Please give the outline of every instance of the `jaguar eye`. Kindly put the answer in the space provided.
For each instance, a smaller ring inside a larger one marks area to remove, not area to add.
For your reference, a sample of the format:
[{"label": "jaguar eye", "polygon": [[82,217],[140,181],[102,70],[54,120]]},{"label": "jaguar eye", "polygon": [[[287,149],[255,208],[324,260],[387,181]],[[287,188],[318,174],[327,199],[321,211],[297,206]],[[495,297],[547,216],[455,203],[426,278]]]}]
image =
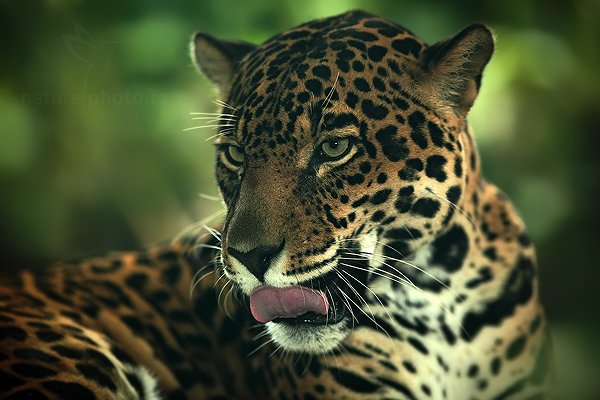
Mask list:
[{"label": "jaguar eye", "polygon": [[343,157],[348,154],[351,149],[351,144],[350,139],[346,138],[334,138],[328,140],[321,144],[320,152],[323,157],[329,161],[337,160]]},{"label": "jaguar eye", "polygon": [[233,168],[238,168],[242,166],[245,160],[245,156],[241,148],[241,147],[235,145],[227,145],[222,154],[224,155],[225,163],[229,165]]}]

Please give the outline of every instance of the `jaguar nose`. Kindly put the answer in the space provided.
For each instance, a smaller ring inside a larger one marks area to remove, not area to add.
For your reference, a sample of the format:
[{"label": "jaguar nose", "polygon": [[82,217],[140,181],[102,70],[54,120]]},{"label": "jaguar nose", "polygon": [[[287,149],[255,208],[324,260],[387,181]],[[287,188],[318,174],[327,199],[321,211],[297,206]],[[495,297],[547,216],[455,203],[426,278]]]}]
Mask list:
[{"label": "jaguar nose", "polygon": [[261,282],[263,282],[265,274],[269,267],[271,262],[283,249],[285,242],[283,240],[279,246],[259,246],[254,248],[247,252],[241,251],[231,246],[227,247],[227,253],[234,257],[240,262],[245,265],[248,270]]}]

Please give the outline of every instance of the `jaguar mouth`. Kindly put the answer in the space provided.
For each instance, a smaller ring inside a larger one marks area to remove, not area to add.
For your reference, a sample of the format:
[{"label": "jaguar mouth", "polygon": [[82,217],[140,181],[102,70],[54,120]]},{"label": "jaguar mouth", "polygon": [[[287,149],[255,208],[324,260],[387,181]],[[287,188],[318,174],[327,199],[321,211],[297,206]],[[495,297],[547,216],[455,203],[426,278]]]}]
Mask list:
[{"label": "jaguar mouth", "polygon": [[334,298],[334,303],[330,310],[324,315],[310,311],[296,317],[277,317],[271,322],[296,326],[297,325],[331,325],[336,324],[344,320],[348,313],[348,309],[344,303],[339,300]]},{"label": "jaguar mouth", "polygon": [[368,284],[367,259],[359,268],[349,268],[342,262],[332,270],[316,278],[300,282],[296,285],[280,288],[264,285],[254,289],[250,295],[250,312],[257,321],[264,323],[269,334],[274,343],[286,351],[310,354],[325,354],[337,348],[349,336],[353,327],[361,322],[354,317],[362,315],[361,305],[365,303],[365,291]]},{"label": "jaguar mouth", "polygon": [[332,294],[333,300],[329,303],[330,305],[327,314],[321,314],[310,311],[294,317],[278,317],[272,320],[272,322],[296,326],[297,325],[312,325],[316,326],[323,325],[329,325],[336,324],[344,320],[348,314],[347,307],[344,302],[341,301],[340,298]]},{"label": "jaguar mouth", "polygon": [[[349,287],[342,293],[343,285],[332,280],[328,273],[326,276],[300,285],[281,288],[266,285],[260,286],[253,291],[250,296],[250,310],[253,316],[258,322],[265,323],[270,322],[295,326],[302,325],[310,325],[315,326],[336,324],[344,320],[350,314],[349,309],[354,301],[350,294],[356,290]],[[312,289],[316,287],[321,288],[325,287],[325,290],[319,289]]]}]

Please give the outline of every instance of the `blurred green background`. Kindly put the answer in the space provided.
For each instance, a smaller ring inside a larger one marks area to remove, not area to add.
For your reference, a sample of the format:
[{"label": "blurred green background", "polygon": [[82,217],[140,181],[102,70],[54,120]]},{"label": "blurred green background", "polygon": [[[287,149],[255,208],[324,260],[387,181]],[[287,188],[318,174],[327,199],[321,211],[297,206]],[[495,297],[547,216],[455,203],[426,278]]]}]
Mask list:
[{"label": "blurred green background", "polygon": [[491,25],[497,36],[497,51],[485,74],[482,92],[471,114],[487,178],[505,190],[517,205],[538,247],[543,293],[560,347],[556,350],[564,364],[581,366],[566,369],[573,386],[585,393],[587,377],[597,367],[595,329],[598,320],[599,228],[600,159],[597,155],[600,143],[600,0],[496,1],[416,1],[318,0],[240,1],[226,0],[165,2],[156,0],[142,2],[62,0],[32,1],[0,1],[0,188],[0,259],[3,265],[33,265],[52,259],[88,255],[173,238],[182,228],[219,210],[219,203],[198,194],[215,195],[210,130],[181,132],[194,124],[188,113],[216,110],[214,89],[196,73],[188,57],[188,38],[198,28],[220,36],[259,42],[280,31],[304,21],[359,7],[385,16],[409,28],[429,42],[439,40],[478,20]]}]

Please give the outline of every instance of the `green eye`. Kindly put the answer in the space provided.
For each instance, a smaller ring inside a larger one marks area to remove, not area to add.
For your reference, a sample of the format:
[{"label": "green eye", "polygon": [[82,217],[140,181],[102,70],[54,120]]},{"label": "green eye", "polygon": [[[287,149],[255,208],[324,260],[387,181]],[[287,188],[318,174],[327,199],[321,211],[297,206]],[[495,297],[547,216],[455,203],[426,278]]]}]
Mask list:
[{"label": "green eye", "polygon": [[243,165],[245,160],[245,156],[242,150],[239,146],[233,145],[227,145],[223,153],[225,159],[225,163],[229,165],[234,168],[238,168]]},{"label": "green eye", "polygon": [[334,138],[328,140],[321,144],[321,155],[329,161],[337,160],[348,154],[352,146],[350,140],[347,138]]}]

